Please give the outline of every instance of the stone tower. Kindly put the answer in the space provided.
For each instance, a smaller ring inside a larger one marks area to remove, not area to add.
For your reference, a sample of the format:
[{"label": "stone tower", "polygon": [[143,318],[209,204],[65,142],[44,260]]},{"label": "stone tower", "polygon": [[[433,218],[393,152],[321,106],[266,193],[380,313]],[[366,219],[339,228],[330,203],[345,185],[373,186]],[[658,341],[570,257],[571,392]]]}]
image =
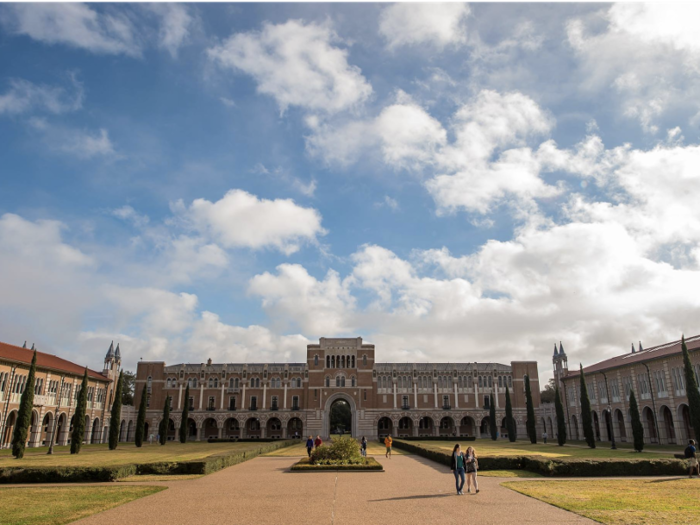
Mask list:
[{"label": "stone tower", "polygon": [[105,357],[104,363],[103,374],[111,379],[115,380],[118,378],[121,362],[120,350],[118,343],[116,350],[114,349],[113,340]]},{"label": "stone tower", "polygon": [[561,392],[563,388],[562,378],[568,374],[568,361],[561,342],[560,342],[558,351],[556,343],[554,344],[553,363],[553,368],[555,381]]}]

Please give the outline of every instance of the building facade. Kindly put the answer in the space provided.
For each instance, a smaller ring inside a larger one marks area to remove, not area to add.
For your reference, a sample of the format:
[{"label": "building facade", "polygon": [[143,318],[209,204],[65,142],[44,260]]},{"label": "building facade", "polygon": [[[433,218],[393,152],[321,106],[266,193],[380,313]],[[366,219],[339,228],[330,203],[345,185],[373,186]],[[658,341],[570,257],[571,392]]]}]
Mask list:
[{"label": "building facade", "polygon": [[[690,424],[689,410],[680,340],[644,349],[640,341],[637,350],[632,343],[632,351],[586,367],[583,371],[591,404],[594,434],[598,441],[610,441],[613,436],[617,442],[632,442],[632,434],[629,401],[630,392],[634,391],[644,429],[644,439],[646,443],[670,444],[682,444],[696,437]],[[569,439],[576,440],[583,439],[583,430],[581,426],[580,373],[578,369],[569,371],[565,352],[561,344],[558,351],[555,344],[553,359],[555,381],[558,382],[567,419],[567,430]],[[686,339],[696,381],[700,375],[700,335]],[[542,405],[540,424],[546,426],[552,437],[557,427],[554,407]]]},{"label": "building facade", "polygon": [[[65,445],[70,443],[76,408],[85,367],[56,356],[37,351],[37,361],[34,402],[28,440],[28,447],[48,446],[54,435],[54,444]],[[34,350],[23,347],[0,343],[0,448],[10,448],[21,397],[26,385]],[[89,443],[107,442],[111,406],[115,381],[118,377],[121,364],[120,348],[111,346],[105,358],[103,372],[88,369],[87,409],[84,442]]]},{"label": "building facade", "polygon": [[[167,365],[163,362],[138,362],[134,406],[139,404],[144,388],[148,399],[147,421],[150,429],[157,429],[167,397],[172,408],[168,439],[175,439],[182,424],[187,424],[189,439],[202,440],[210,438],[281,438],[310,435],[330,436],[330,411],[333,404],[341,400],[349,404],[352,413],[351,434],[355,436],[481,436],[489,433],[489,405],[492,394],[500,436],[507,437],[505,421],[505,397],[506,385],[510,390],[518,437],[525,437],[526,406],[524,388],[524,376],[529,375],[534,406],[538,408],[540,388],[536,361],[517,361],[506,365],[494,363],[377,363],[375,357],[375,346],[363,343],[362,338],[321,338],[319,343],[307,345],[306,362],[279,364],[219,364],[211,363]],[[188,422],[180,421],[185,402],[189,404]],[[121,424],[128,426],[134,422],[124,420]],[[189,384],[189,398],[184,397]]]}]

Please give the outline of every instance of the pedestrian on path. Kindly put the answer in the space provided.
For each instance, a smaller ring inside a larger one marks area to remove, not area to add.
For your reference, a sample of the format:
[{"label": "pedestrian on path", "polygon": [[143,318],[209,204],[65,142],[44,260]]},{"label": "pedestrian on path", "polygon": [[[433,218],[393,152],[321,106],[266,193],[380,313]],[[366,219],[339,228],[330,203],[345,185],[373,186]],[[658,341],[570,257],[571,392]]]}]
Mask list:
[{"label": "pedestrian on path", "polygon": [[543,443],[546,444],[547,444],[547,432],[545,431],[542,436],[543,438]]},{"label": "pedestrian on path", "polygon": [[392,441],[393,443],[391,436],[387,435],[384,441],[385,446],[386,448],[386,452],[385,457],[391,458],[392,448]]},{"label": "pedestrian on path", "polygon": [[693,472],[697,470],[698,472],[698,476],[700,476],[700,467],[697,459],[696,452],[695,441],[691,439],[689,443],[684,452],[685,458],[687,459],[687,463],[689,470],[689,478],[692,478]]},{"label": "pedestrian on path", "polygon": [[451,462],[451,470],[454,472],[457,495],[463,495],[463,489],[465,482],[465,475],[466,459],[464,454],[461,450],[460,444],[456,444],[454,447]]},{"label": "pedestrian on path", "polygon": [[363,457],[366,457],[367,455],[367,440],[365,436],[362,436],[361,443],[361,453]]},{"label": "pedestrian on path", "polygon": [[308,456],[310,457],[312,449],[313,449],[314,445],[314,441],[313,436],[310,435],[307,440],[306,445]]},{"label": "pedestrian on path", "polygon": [[476,453],[473,447],[469,446],[467,450],[466,457],[466,465],[467,487],[467,492],[470,494],[471,490],[472,480],[475,489],[475,493],[479,493],[477,477],[478,465],[478,461]]},{"label": "pedestrian on path", "polygon": [[323,443],[323,442],[320,436],[321,435],[318,435],[314,443],[314,444],[317,450]]}]

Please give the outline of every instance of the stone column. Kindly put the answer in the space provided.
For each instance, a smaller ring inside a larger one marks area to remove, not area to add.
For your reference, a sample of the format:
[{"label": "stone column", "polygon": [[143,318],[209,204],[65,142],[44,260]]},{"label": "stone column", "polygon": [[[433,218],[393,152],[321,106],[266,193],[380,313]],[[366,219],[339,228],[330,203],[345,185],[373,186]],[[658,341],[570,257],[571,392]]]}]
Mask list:
[{"label": "stone column", "polygon": [[283,439],[287,439],[287,427],[285,426],[283,426],[282,431],[282,437]]},{"label": "stone column", "polygon": [[223,438],[223,427],[219,427],[218,430],[218,438],[221,439]]},{"label": "stone column", "polygon": [[199,410],[201,411],[203,407],[204,389],[204,383],[200,384],[200,389]]},{"label": "stone column", "polygon": [[438,400],[437,387],[437,383],[434,383],[434,405],[437,410],[438,407]]},{"label": "stone column", "polygon": [[264,382],[263,385],[263,391],[262,406],[263,411],[266,407],[266,382]]},{"label": "stone column", "polygon": [[395,382],[393,384],[393,401],[394,409],[398,408],[397,407],[397,386]]},{"label": "stone column", "polygon": [[182,384],[181,382],[179,386],[178,403],[178,410],[181,410],[182,392]]},{"label": "stone column", "polygon": [[202,430],[201,425],[203,423],[196,423],[196,436],[195,441],[199,442],[201,439]]},{"label": "stone column", "polygon": [[247,410],[246,400],[245,395],[246,389],[246,385],[244,382],[242,388],[242,393],[241,408],[245,410]]},{"label": "stone column", "polygon": [[455,404],[455,408],[459,408],[458,391],[457,387],[458,387],[457,383],[455,383],[454,386],[454,394]]},{"label": "stone column", "polygon": [[262,439],[266,438],[266,422],[263,426],[262,423],[260,429],[261,433],[261,437]]},{"label": "stone column", "polygon": [[415,383],[413,384],[414,396],[414,409],[417,409],[418,407],[417,388],[417,384]]},{"label": "stone column", "polygon": [[284,386],[283,406],[283,409],[287,410],[287,381],[285,381]]},{"label": "stone column", "polygon": [[497,383],[498,382],[494,381],[494,387],[493,385],[494,395],[495,405],[497,409],[501,407],[499,405],[498,388]]},{"label": "stone column", "polygon": [[220,408],[223,412],[224,408],[224,383],[222,380],[221,387],[221,401]]}]

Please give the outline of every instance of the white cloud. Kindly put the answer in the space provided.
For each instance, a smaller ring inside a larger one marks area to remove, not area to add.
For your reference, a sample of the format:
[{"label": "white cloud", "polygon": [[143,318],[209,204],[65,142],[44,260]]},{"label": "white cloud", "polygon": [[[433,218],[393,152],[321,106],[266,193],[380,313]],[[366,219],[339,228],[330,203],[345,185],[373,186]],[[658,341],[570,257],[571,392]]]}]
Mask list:
[{"label": "white cloud", "polygon": [[144,214],[139,214],[131,205],[125,205],[121,207],[111,211],[112,215],[121,219],[131,222],[135,227],[140,228],[145,227],[150,221],[149,217]]},{"label": "white cloud", "polygon": [[331,114],[350,108],[365,101],[372,94],[372,89],[356,66],[348,65],[346,50],[334,45],[341,42],[329,24],[304,23],[297,20],[290,20],[282,24],[265,23],[261,31],[235,34],[221,44],[208,50],[209,57],[221,67],[239,70],[252,76],[257,83],[259,92],[274,97],[282,112],[291,106],[297,106],[309,111]]},{"label": "white cloud", "polygon": [[172,204],[173,211],[202,234],[210,236],[226,248],[245,247],[256,249],[273,247],[288,255],[299,250],[302,244],[317,242],[317,237],[326,234],[321,225],[321,215],[314,208],[303,208],[290,199],[277,199],[273,200],[261,199],[242,190],[230,190],[223,198],[216,202],[212,202],[205,199],[195,199],[188,209],[182,201]]},{"label": "white cloud", "polygon": [[428,44],[440,49],[452,45],[464,44],[467,39],[466,19],[470,12],[469,5],[462,3],[395,3],[383,9],[379,23],[379,32],[385,38],[390,49],[406,46]]},{"label": "white cloud", "polygon": [[396,212],[401,208],[397,200],[387,195],[386,194],[383,200],[374,204],[376,208],[388,207],[392,211]]},{"label": "white cloud", "polygon": [[55,114],[59,114],[80,109],[83,101],[83,88],[81,83],[76,80],[75,76],[71,74],[70,78],[72,86],[70,90],[62,87],[43,85],[38,85],[23,79],[9,79],[10,89],[0,96],[0,115],[5,114],[13,115],[35,111],[45,111]]},{"label": "white cloud", "polygon": [[107,130],[102,128],[96,133],[84,130],[70,129],[64,129],[60,132],[52,133],[50,138],[48,139],[51,146],[60,151],[65,153],[70,154],[82,159],[89,159],[100,156],[112,156],[116,154]]},{"label": "white cloud", "polygon": [[193,25],[195,20],[187,6],[183,4],[164,3],[148,4],[148,9],[152,11],[160,17],[160,25],[158,39],[158,43],[159,47],[168,51],[172,58],[176,58],[180,47],[188,40]]}]

